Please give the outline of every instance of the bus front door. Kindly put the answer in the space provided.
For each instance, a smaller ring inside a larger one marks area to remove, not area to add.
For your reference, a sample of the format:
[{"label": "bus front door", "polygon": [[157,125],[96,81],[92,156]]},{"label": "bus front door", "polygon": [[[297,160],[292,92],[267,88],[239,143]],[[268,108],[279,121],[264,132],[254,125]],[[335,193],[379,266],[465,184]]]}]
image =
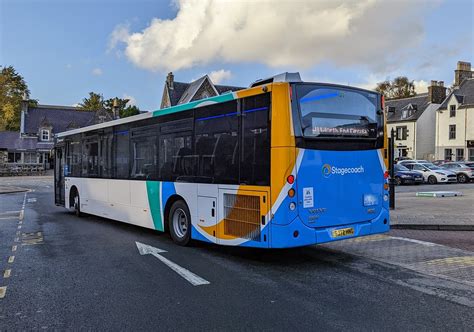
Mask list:
[{"label": "bus front door", "polygon": [[55,201],[55,205],[65,206],[65,192],[64,171],[65,151],[64,146],[58,146],[55,148],[54,179]]}]

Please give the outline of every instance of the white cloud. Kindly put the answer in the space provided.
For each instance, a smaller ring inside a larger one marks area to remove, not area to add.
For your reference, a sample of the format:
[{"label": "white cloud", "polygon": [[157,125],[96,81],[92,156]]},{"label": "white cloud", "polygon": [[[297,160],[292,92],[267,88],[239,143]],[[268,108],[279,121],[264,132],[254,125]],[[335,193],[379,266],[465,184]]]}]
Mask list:
[{"label": "white cloud", "polygon": [[129,99],[129,102],[126,104],[129,106],[133,106],[137,104],[136,98],[132,96],[127,94],[123,94],[122,99]]},{"label": "white cloud", "polygon": [[306,68],[327,61],[343,66],[356,65],[368,65],[373,71],[382,72],[393,70],[422,39],[424,32],[420,16],[437,3],[428,0],[412,1],[371,0],[349,1],[340,0],[302,1],[238,1],[232,2],[224,0],[174,0],[178,10],[174,19],[154,18],[148,27],[140,32],[131,32],[128,25],[118,25],[110,36],[109,50],[117,47],[119,43],[124,43],[124,53],[130,61],[139,67],[151,70],[176,70],[206,64],[214,61],[233,62],[258,62],[275,67]]},{"label": "white cloud", "polygon": [[221,70],[213,71],[209,74],[209,77],[214,84],[218,84],[232,77],[232,74],[230,70],[229,70],[219,69]]},{"label": "white cloud", "polygon": [[424,93],[428,91],[428,87],[430,83],[426,81],[422,80],[418,80],[417,82],[416,80],[414,81],[415,89],[416,93]]},{"label": "white cloud", "polygon": [[99,76],[103,74],[103,72],[101,68],[94,68],[91,73],[93,74],[91,75]]}]

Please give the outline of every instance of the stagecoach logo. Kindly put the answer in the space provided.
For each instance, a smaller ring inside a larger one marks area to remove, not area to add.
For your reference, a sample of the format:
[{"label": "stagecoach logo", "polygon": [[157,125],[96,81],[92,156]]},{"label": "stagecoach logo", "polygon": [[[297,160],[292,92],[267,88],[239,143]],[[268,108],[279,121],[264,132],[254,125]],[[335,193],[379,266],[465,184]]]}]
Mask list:
[{"label": "stagecoach logo", "polygon": [[354,167],[340,167],[332,166],[328,164],[324,164],[322,167],[322,173],[325,178],[327,178],[332,174],[336,175],[340,175],[342,176],[348,174],[357,174],[364,173],[365,171],[363,167],[364,166]]}]

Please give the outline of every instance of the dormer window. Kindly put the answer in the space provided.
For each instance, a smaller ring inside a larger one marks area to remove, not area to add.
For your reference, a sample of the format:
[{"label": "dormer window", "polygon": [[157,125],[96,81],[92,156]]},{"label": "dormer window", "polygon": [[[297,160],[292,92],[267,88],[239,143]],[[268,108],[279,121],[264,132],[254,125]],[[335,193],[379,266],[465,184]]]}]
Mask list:
[{"label": "dormer window", "polygon": [[42,129],[41,132],[41,141],[49,141],[50,139],[50,130],[46,129]]},{"label": "dormer window", "polygon": [[402,115],[402,119],[406,119],[408,116],[408,110],[403,110]]}]

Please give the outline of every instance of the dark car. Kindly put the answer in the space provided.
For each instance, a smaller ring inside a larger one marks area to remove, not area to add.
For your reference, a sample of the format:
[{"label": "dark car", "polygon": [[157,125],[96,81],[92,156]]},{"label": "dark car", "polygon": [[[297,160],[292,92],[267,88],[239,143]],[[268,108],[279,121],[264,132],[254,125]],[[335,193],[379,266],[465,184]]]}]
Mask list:
[{"label": "dark car", "polygon": [[423,180],[423,175],[419,172],[409,170],[408,168],[400,164],[394,164],[394,172],[395,170],[394,180],[396,185],[407,184],[419,184],[423,183],[424,179]]}]

